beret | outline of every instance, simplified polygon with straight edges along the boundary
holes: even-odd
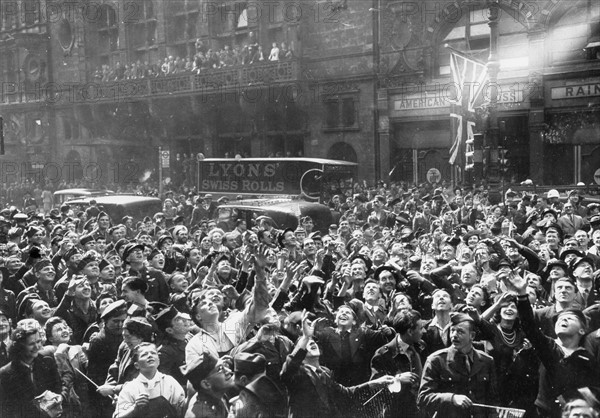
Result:
[[[67,262],[72,256],[76,254],[80,254],[80,251],[75,247],[73,247],[66,252],[65,253],[63,257]]]
[[[95,241],[95,239],[93,235],[91,234],[87,234],[89,235],[85,235],[80,238],[80,244],[83,246],[90,242]]]
[[[106,266],[112,265],[106,258],[102,258],[99,263],[99,268],[101,272]]]
[[[96,258],[95,257],[91,255],[86,255],[88,256],[83,257],[79,263],[78,262],[77,269],[80,271],[84,269],[89,263],[96,262]]]
[[[50,260],[46,259],[42,259],[34,265],[33,270],[36,273],[40,271],[46,267],[51,266],[52,266],[52,264]]]
[[[27,238],[31,238],[36,234],[44,231],[43,229],[35,226],[31,226],[26,232],[25,234]]]
[[[160,254],[163,254],[162,251],[156,248],[153,248],[150,254],[149,254],[147,258],[150,262],[156,255]]]

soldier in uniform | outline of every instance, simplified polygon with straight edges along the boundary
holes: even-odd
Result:
[[[145,257],[143,251],[145,247],[141,244],[128,244],[125,248],[123,254],[123,260],[126,268],[123,274],[124,277],[133,276],[141,278],[147,283],[148,289],[145,295],[148,302],[159,302],[167,304],[170,292],[163,273],[159,271],[150,271],[144,264]],[[116,287],[120,289],[120,284]]]
[[[186,376],[193,387],[197,392],[191,399],[185,417],[188,418],[227,418],[229,411],[229,407],[225,393],[235,387],[234,374],[229,368],[223,360],[220,360],[208,353],[204,353],[197,357],[195,361],[187,366]]]
[[[450,418],[482,417],[495,416],[495,411],[473,407],[474,403],[493,405],[497,405],[496,379],[494,361],[490,356],[473,348],[473,341],[475,337],[475,324],[470,315],[460,313],[452,315],[450,333],[451,346],[429,355],[424,367],[418,399],[419,408],[430,417],[437,415],[437,411],[444,411],[443,416]]]
[[[95,229],[91,231],[91,235],[93,235],[96,240],[100,238],[104,238],[104,240],[108,242],[110,237],[108,230],[110,227],[110,217],[106,212],[102,211],[98,215],[96,219],[97,221],[97,225]]]

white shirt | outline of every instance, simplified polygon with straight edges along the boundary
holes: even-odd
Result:
[[[134,380],[125,383],[119,395],[115,411],[113,417],[117,418],[129,414],[135,407],[135,403],[141,394],[148,394],[150,399],[154,399],[163,396],[180,414],[185,406],[186,399],[184,391],[180,384],[171,376],[157,371],[153,379],[148,379],[140,373]]]

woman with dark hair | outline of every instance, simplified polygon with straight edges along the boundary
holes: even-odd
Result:
[[[80,345],[69,345],[72,335],[72,331],[64,319],[60,317],[56,316],[49,319],[45,325],[45,331],[47,340],[47,344],[43,350],[44,355],[54,356],[63,383],[67,388],[67,397],[63,399],[63,408],[65,411],[64,417],[70,417],[87,416],[84,409],[87,405],[87,381],[76,371],[78,370],[85,374],[87,367],[88,360]]]
[[[519,321],[515,294],[503,293],[491,307],[482,314],[478,326],[480,331],[481,339],[487,341],[486,350],[494,359],[498,384],[498,391],[501,405],[508,407],[528,410],[528,415],[534,405],[534,401],[537,395],[538,371],[539,363],[530,342],[525,338],[525,334],[520,325]]]
[[[105,384],[98,388],[98,392],[102,395],[107,397],[111,397],[119,393],[124,383],[132,380],[138,375],[138,371],[135,367],[133,359],[133,351],[137,345],[143,342],[152,342],[152,326],[145,318],[137,317],[131,317],[124,321],[122,330],[123,340],[119,348],[115,362],[109,368]]]
[[[24,417],[22,418],[56,416],[56,410],[60,408],[60,404],[66,393],[66,388],[61,383],[61,379],[54,358],[39,353],[42,347],[42,335],[37,327],[25,326],[24,322],[19,322],[12,335],[12,343],[9,354],[10,363],[0,369],[0,416],[5,417]],[[35,398],[47,392],[44,399],[54,398],[50,405],[55,414],[42,410]]]
[[[142,278],[131,276],[124,279],[122,285],[122,296],[129,305],[128,314],[130,316],[145,316],[148,308],[148,301],[145,296],[145,295],[148,290],[148,284]]]

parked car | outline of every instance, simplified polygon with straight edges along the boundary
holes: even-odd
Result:
[[[228,230],[235,229],[235,221],[238,219],[244,219],[249,228],[255,224],[255,220],[260,216],[268,216],[276,223],[275,227],[281,229],[289,227],[296,228],[301,217],[308,216],[312,218],[315,225],[314,229],[326,234],[330,225],[336,221],[329,207],[318,203],[308,202],[302,200],[280,199],[258,199],[254,200],[242,200],[219,206],[217,209],[215,219],[220,226],[224,227]]]
[[[88,197],[87,198],[71,200],[66,202],[69,206],[84,209],[88,207],[90,199],[96,200],[98,207],[106,212],[114,223],[119,223],[126,214],[133,217],[135,221],[140,221],[147,216],[153,217],[154,214],[162,211],[162,202],[159,198],[134,195],[112,195],[108,196]]]
[[[70,189],[64,189],[54,192],[54,202],[55,206],[60,206],[64,203],[71,200],[76,199],[88,198],[99,196],[104,196],[113,195],[116,193],[110,190],[98,189],[76,188]]]

